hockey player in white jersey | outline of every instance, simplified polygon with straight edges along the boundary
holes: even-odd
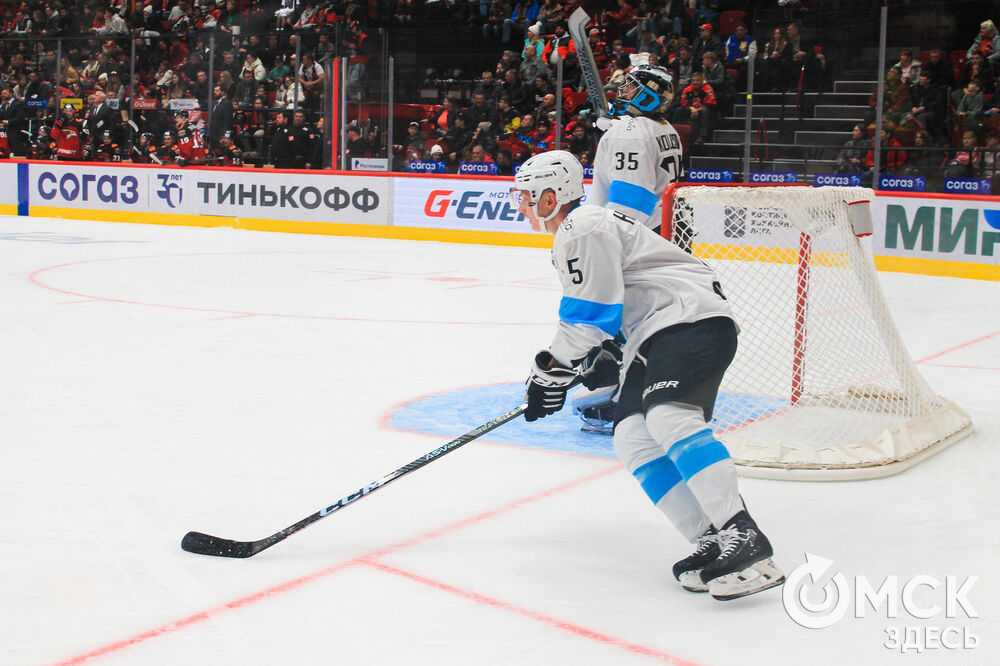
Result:
[[[651,500],[697,548],[695,553],[674,565],[673,575],[690,591],[708,591],[717,599],[734,599],[782,584],[784,577],[771,560],[772,547],[748,513],[738,492],[735,466],[727,450],[708,427],[720,383],[736,351],[738,330],[729,304],[713,270],[621,211],[583,204],[583,168],[571,153],[553,150],[530,158],[518,171],[511,194],[515,204],[536,230],[545,230],[554,235],[552,259],[563,288],[556,334],[550,346],[536,355],[527,384],[525,419],[532,421],[561,410],[569,388],[594,369],[589,351],[622,330],[627,340],[623,346],[624,376],[615,415],[614,449]]]
[[[665,114],[673,98],[673,84],[671,75],[665,68],[645,64],[632,67],[619,89],[613,110],[615,118],[599,142],[595,158],[593,182],[590,203],[622,212],[638,220],[658,233],[661,225],[663,195],[667,186],[679,178],[682,168],[682,149],[679,134],[667,121]],[[615,392],[612,387],[593,387],[592,391],[583,392],[574,399],[574,408],[582,417],[585,431],[609,434],[613,423],[606,417],[614,411],[614,401],[610,398]]]
[[[682,150],[679,134],[666,120],[665,113],[673,98],[672,77],[668,71],[659,66],[639,65],[629,71],[618,91],[614,109],[616,117],[600,140],[595,157],[591,204],[621,211],[657,231],[661,225],[662,197],[667,186],[679,178],[682,168]]]

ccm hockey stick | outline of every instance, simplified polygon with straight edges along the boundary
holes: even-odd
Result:
[[[272,535],[256,541],[235,541],[192,531],[186,534],[181,543],[182,549],[192,553],[233,558],[246,558],[251,557],[283,540],[306,527],[387,485],[393,481],[430,463],[506,423],[522,415],[528,407],[525,403],[516,408],[439,447],[438,448],[346,496],[330,506],[326,507]]]
[[[588,100],[595,110],[599,118],[610,118],[609,106],[599,74],[598,68],[589,44],[589,40],[585,32],[586,26],[592,19],[583,8],[577,8],[569,18],[567,24],[567,29],[575,44],[578,60],[586,83]]]

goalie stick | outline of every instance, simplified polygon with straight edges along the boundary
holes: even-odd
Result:
[[[577,56],[586,84],[588,100],[595,110],[599,118],[606,118],[610,117],[609,107],[602,83],[600,79],[597,66],[585,30],[586,25],[590,22],[591,18],[584,9],[578,7],[569,18],[567,24],[567,29],[576,46]]]
[[[192,531],[184,535],[181,545],[183,550],[197,554],[236,558],[248,558],[274,545],[306,527],[387,485],[393,481],[432,462],[506,423],[522,415],[527,407],[525,403],[516,408],[470,431],[350,494],[330,506],[326,507],[272,535],[256,541],[236,541]]]

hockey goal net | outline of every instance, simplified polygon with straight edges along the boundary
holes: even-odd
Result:
[[[771,186],[697,186],[674,184],[665,193],[663,234],[715,268],[741,328],[738,353],[723,380],[712,425],[746,476],[793,479],[854,479],[887,476],[901,471],[967,435],[972,426],[967,413],[932,390],[905,349],[879,286],[870,245],[872,191],[866,188]]]

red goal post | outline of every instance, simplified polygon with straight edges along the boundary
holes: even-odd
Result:
[[[902,342],[880,288],[870,247],[872,190],[864,188],[812,187],[807,185],[675,183],[664,192],[662,234],[715,268],[741,328],[739,350],[723,381],[712,425],[746,475],[767,478],[831,480],[873,478],[900,472],[965,436],[973,428],[969,417],[958,406],[935,394],[920,374]]]

